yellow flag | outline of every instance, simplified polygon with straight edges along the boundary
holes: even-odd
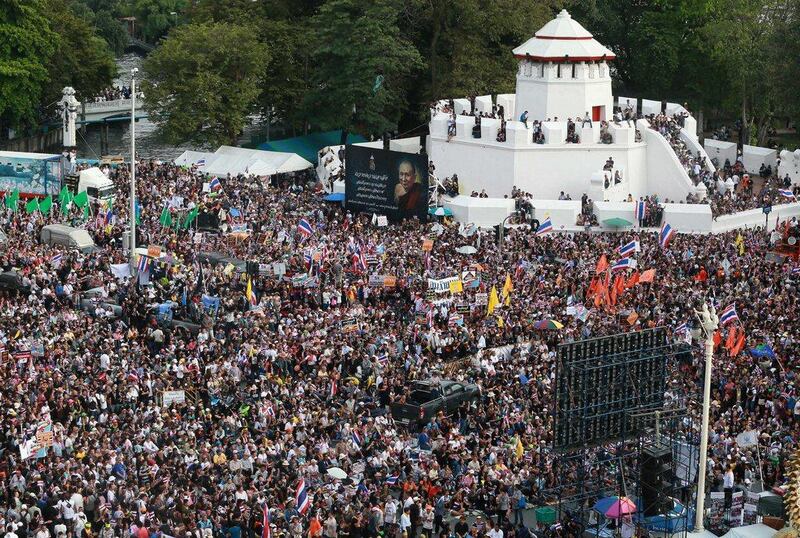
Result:
[[[248,276],[246,292],[246,297],[248,301],[252,304],[254,302],[253,299],[253,295],[251,278],[249,277]]]
[[[739,255],[743,255],[745,250],[744,239],[740,232],[736,237],[735,244],[738,247]]]
[[[461,280],[456,280],[449,283],[449,291],[452,293],[459,293],[463,292],[463,285]]]
[[[496,307],[500,305],[500,301],[498,297],[498,293],[496,288],[497,287],[493,286],[489,297],[487,309],[487,316],[493,313]]]
[[[502,317],[501,316],[497,316],[496,319],[498,328],[503,328],[504,326],[504,321]]]
[[[510,295],[513,290],[512,282],[509,274],[507,272],[505,283],[502,290],[502,294],[505,306],[510,306]]]
[[[522,459],[522,458],[524,454],[524,448],[520,436],[517,436],[517,440],[515,450],[516,459],[518,460]]]

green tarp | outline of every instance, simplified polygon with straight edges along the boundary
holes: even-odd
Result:
[[[338,130],[311,134],[304,136],[262,143],[256,147],[261,150],[280,152],[295,153],[312,163],[317,163],[318,159],[318,151],[326,146],[339,145],[341,141],[341,131]],[[366,138],[350,132],[347,139],[347,144],[366,142]]]

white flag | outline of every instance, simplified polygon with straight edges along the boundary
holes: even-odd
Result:
[[[736,438],[736,442],[738,446],[744,448],[749,446],[753,446],[758,444],[758,440],[759,432],[756,430],[750,430],[740,433]]]

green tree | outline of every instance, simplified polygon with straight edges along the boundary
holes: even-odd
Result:
[[[315,32],[311,59],[313,66],[313,84],[304,102],[315,126],[324,129],[356,130],[366,134],[376,134],[396,127],[402,110],[406,108],[406,88],[413,82],[409,77],[423,65],[419,53],[410,40],[401,31],[399,23],[401,5],[395,0],[327,0],[311,21]]]
[[[104,39],[114,54],[118,56],[123,54],[128,43],[127,31],[120,21],[115,17],[111,11],[105,10],[101,10],[96,13],[94,22],[98,35]]]
[[[76,91],[76,97],[80,100],[92,97],[111,84],[116,73],[114,58],[106,42],[95,34],[92,27],[72,10],[76,5],[73,1],[49,0],[48,5],[52,20],[57,22],[54,26],[55,34],[54,41],[57,47],[58,53],[53,55],[49,65],[49,80],[45,87],[44,98],[46,104],[59,100],[64,86],[72,86]]]
[[[144,64],[145,80],[142,88],[147,97],[145,105],[151,120],[156,122],[165,138],[173,143],[191,141],[215,145],[235,143],[244,126],[248,114],[252,112],[260,91],[259,84],[270,56],[268,48],[258,41],[252,28],[228,23],[186,24],[175,29],[147,59]]]
[[[55,37],[50,28],[45,0],[4,0],[0,6],[0,120],[5,125],[16,129],[34,122],[43,87],[48,79],[48,63],[55,50]]]
[[[179,16],[186,10],[187,0],[135,0],[133,7],[133,15],[137,17],[136,27],[143,40],[150,43],[155,43],[167,34],[170,29],[179,24],[180,20]]]

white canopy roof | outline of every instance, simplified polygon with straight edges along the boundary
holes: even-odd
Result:
[[[187,166],[197,165],[200,171],[213,175],[220,176],[246,174],[264,176],[304,170],[314,166],[297,154],[247,149],[228,146],[222,146],[214,153],[186,151],[175,160],[175,164]]]
[[[763,524],[754,524],[745,526],[732,528],[728,533],[723,536],[723,538],[770,538],[776,534],[775,530],[768,526]]]
[[[536,32],[535,36],[513,50],[514,55],[520,58],[527,58],[540,61],[581,61],[612,60],[616,57],[613,52],[598,42],[583,26],[573,19],[566,10],[562,10],[556,17]]]

